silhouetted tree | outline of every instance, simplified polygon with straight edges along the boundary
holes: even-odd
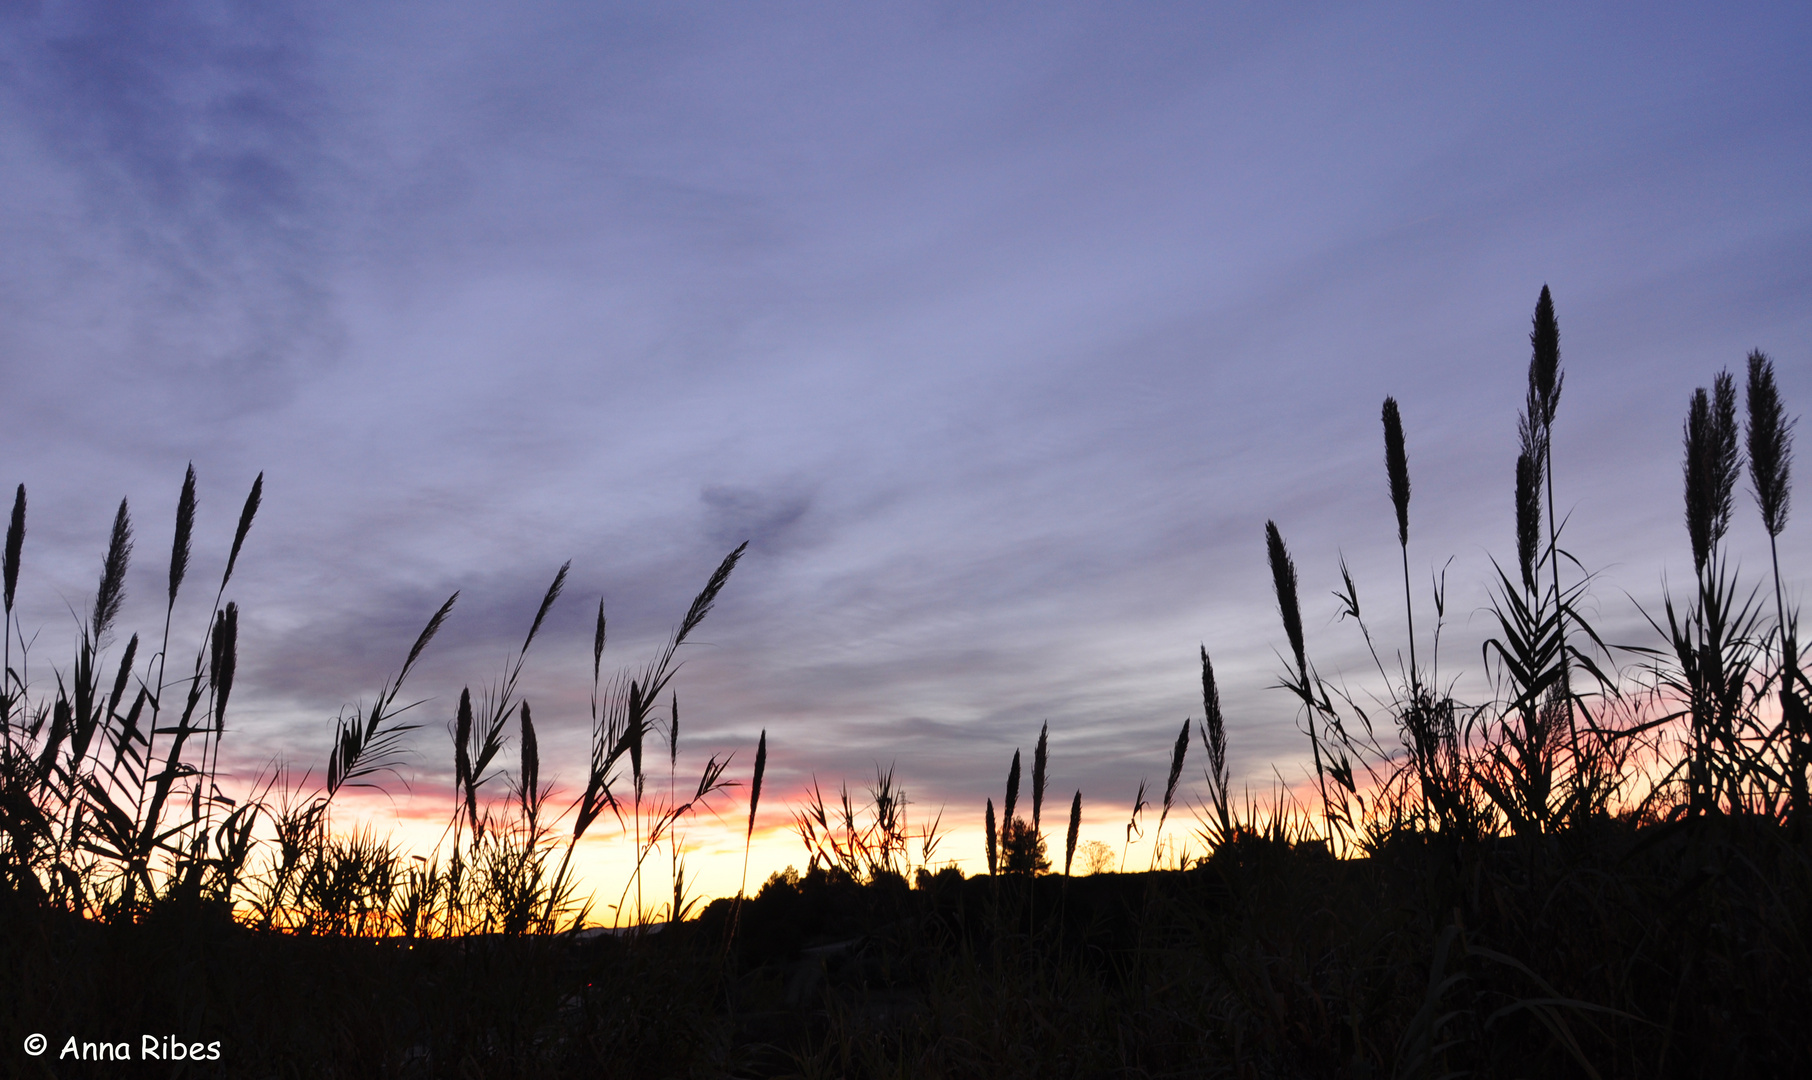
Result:
[[[1016,817],[1009,821],[1002,835],[1003,873],[1029,874],[1048,871],[1050,867],[1045,840],[1024,818]]]

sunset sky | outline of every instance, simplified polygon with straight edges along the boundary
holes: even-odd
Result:
[[[919,810],[957,826],[940,855],[981,866],[980,807],[1049,720],[1053,802],[1083,790],[1086,835],[1117,841],[1140,778],[1160,784],[1178,723],[1200,713],[1198,645],[1217,663],[1238,785],[1300,780],[1308,745],[1277,682],[1283,643],[1264,559],[1263,524],[1275,518],[1298,561],[1311,656],[1361,698],[1386,691],[1331,595],[1344,554],[1388,664],[1403,645],[1402,579],[1382,460],[1381,400],[1401,402],[1413,485],[1410,559],[1424,659],[1434,618],[1430,579],[1447,573],[1441,678],[1479,702],[1493,560],[1514,563],[1511,486],[1532,308],[1544,282],[1555,295],[1566,379],[1555,430],[1555,495],[1608,641],[1658,645],[1642,615],[1693,573],[1681,511],[1680,430],[1690,393],[1758,347],[1772,355],[1790,415],[1812,406],[1812,20],[1805,5],[435,4],[8,4],[0,5],[0,484],[25,483],[31,504],[18,604],[40,692],[69,661],[120,497],[129,498],[139,540],[119,635],[161,633],[171,525],[186,462],[201,483],[195,569],[175,612],[173,664],[195,653],[246,489],[262,470],[266,497],[227,594],[244,612],[227,762],[245,781],[276,757],[319,774],[340,708],[370,701],[440,602],[462,596],[405,694],[422,701],[402,776],[342,813],[442,822],[449,808],[449,721],[461,687],[494,684],[560,564],[573,573],[523,671],[549,779],[575,783],[586,752],[592,621],[601,596],[611,623],[605,667],[645,663],[726,551],[751,544],[679,675],[682,774],[730,751],[743,781],[762,728],[771,742],[755,880],[804,852],[783,830],[808,780],[861,783],[892,762]],[[1804,600],[1812,553],[1802,424],[1798,514],[1780,540],[1790,599]],[[1729,543],[1747,583],[1760,583],[1768,548],[1745,481]],[[696,826],[701,850],[729,843],[707,816]],[[721,804],[727,831],[741,832],[742,792]],[[733,891],[735,858],[698,870]]]

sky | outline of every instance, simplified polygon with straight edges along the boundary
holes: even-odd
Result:
[[[1381,400],[1401,403],[1413,486],[1409,556],[1421,655],[1433,651],[1434,581],[1447,575],[1440,669],[1465,701],[1491,696],[1480,662],[1496,561],[1513,563],[1513,467],[1535,299],[1545,283],[1556,298],[1565,382],[1554,435],[1556,501],[1608,642],[1656,646],[1644,616],[1693,573],[1681,512],[1680,429],[1693,388],[1767,350],[1790,415],[1812,402],[1812,18],[1802,5],[537,4],[35,3],[0,3],[0,482],[25,484],[30,506],[17,612],[40,688],[67,664],[121,497],[139,538],[118,634],[161,635],[175,498],[189,462],[200,480],[194,571],[174,610],[173,658],[199,648],[242,499],[262,472],[264,501],[226,594],[243,612],[225,766],[243,783],[276,761],[319,777],[338,714],[373,700],[435,608],[457,590],[455,610],[408,683],[411,751],[381,791],[343,799],[336,819],[433,832],[450,812],[450,719],[461,688],[495,686],[559,566],[572,573],[522,671],[548,779],[570,787],[584,772],[596,604],[610,620],[605,672],[647,662],[727,551],[750,543],[715,609],[680,655],[681,774],[720,754],[744,784],[760,731],[770,742],[753,876],[805,857],[786,825],[811,781],[860,787],[890,765],[923,816],[944,812],[944,857],[981,867],[980,809],[1049,722],[1052,802],[1084,792],[1084,835],[1118,843],[1140,778],[1161,782],[1178,724],[1201,713],[1198,647],[1215,658],[1237,788],[1300,780],[1308,746],[1278,681],[1284,644],[1264,556],[1264,522],[1275,519],[1297,561],[1311,657],[1359,696],[1389,693],[1331,594],[1345,558],[1388,665],[1404,647],[1401,564],[1382,460]],[[706,892],[732,891],[747,802],[740,788],[692,826]],[[1769,551],[1745,482],[1728,546],[1747,583],[1761,582]],[[1793,519],[1779,541],[1789,598],[1803,600],[1812,543]],[[1192,757],[1183,797],[1205,791]]]

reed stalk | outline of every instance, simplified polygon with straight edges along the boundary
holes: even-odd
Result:
[[[1227,760],[1227,739],[1219,695],[1212,666],[1204,645],[1200,647],[1204,716],[1200,734],[1207,760],[1203,774],[1208,786],[1214,819],[1214,834],[1209,847],[1217,846],[1232,836],[1233,828],[1229,804],[1229,770]]]
[[[1190,720],[1185,718],[1174,743],[1166,783],[1159,823],[1155,832],[1152,866],[1155,870],[1159,854],[1163,827],[1172,806],[1181,775],[1188,744]]]
[[[1532,319],[1530,335],[1531,355],[1525,408],[1520,425],[1524,453],[1539,467],[1538,481],[1545,489],[1547,507],[1548,549],[1552,601],[1556,610],[1563,647],[1568,635],[1568,618],[1562,604],[1563,595],[1558,576],[1559,555],[1558,542],[1559,521],[1555,512],[1552,448],[1553,425],[1564,381],[1564,373],[1560,367],[1559,329],[1550,289],[1544,282]],[[1571,687],[1570,654],[1563,648],[1561,662],[1560,691],[1568,729],[1569,745],[1574,762],[1578,762],[1580,754],[1574,699]]]
[[[1294,670],[1288,669],[1282,687],[1289,690],[1301,703],[1312,750],[1312,763],[1330,840],[1346,834],[1352,824],[1343,798],[1338,810],[1326,784],[1330,776],[1351,795],[1356,789],[1345,750],[1336,744],[1347,741],[1337,713],[1307,663],[1298,593],[1297,572],[1275,521],[1266,521],[1267,558],[1272,574],[1274,591],[1295,665]]]
[[[997,876],[999,872],[997,824],[994,805],[990,796],[986,802],[985,823],[985,832],[987,863],[991,877]]]
[[[1533,599],[1537,593],[1536,570],[1538,563],[1539,530],[1541,525],[1540,486],[1541,466],[1527,449],[1517,457],[1515,480],[1515,504],[1516,542],[1521,579],[1525,592]]]
[[[3,560],[0,564],[0,579],[3,583],[4,615],[4,633],[3,646],[4,667],[0,669],[0,746],[10,747],[12,716],[24,693],[23,679],[12,669],[10,644],[14,633],[13,611],[25,531],[26,499],[25,487],[22,482],[17,488],[5,541]]]
[[[1718,745],[1735,750],[1729,672],[1732,623],[1730,605],[1732,583],[1726,581],[1720,549],[1730,521],[1734,488],[1740,471],[1734,383],[1727,371],[1718,373],[1709,396],[1702,386],[1693,393],[1684,427],[1684,461],[1685,519],[1692,551],[1697,586],[1695,605],[1686,625],[1673,628],[1672,634],[1689,693],[1693,751],[1688,771],[1689,813],[1698,817],[1712,811],[1717,799],[1712,758]]]
[[[1003,837],[1007,835],[1006,830],[1010,830],[1015,817],[1015,809],[1020,787],[1021,773],[1020,751],[1016,749],[1011,762],[1008,775],[1002,821]]]
[[[1412,698],[1420,693],[1420,670],[1417,661],[1411,590],[1407,557],[1408,525],[1408,510],[1411,491],[1403,429],[1398,404],[1393,397],[1387,396],[1382,407],[1382,419],[1384,430],[1389,491],[1396,517],[1402,562],[1405,603],[1410,658],[1409,691]]]
[[[1791,818],[1796,835],[1804,837],[1812,820],[1812,799],[1808,795],[1808,766],[1812,764],[1812,719],[1799,690],[1804,680],[1799,670],[1796,628],[1785,608],[1778,553],[1778,536],[1784,530],[1790,509],[1790,477],[1793,422],[1786,418],[1776,386],[1772,361],[1761,350],[1753,350],[1747,358],[1747,446],[1753,492],[1769,539],[1772,577],[1776,604],[1776,638],[1780,644],[1779,699],[1789,742],[1789,781]]]
[[[1147,783],[1143,778],[1138,788],[1126,828],[1120,867],[1120,872],[1124,872],[1127,855],[1131,844],[1136,836],[1142,839],[1142,830],[1139,824],[1141,816],[1147,805],[1146,801]]]
[[[1039,835],[1041,809],[1046,786],[1046,772],[1048,761],[1048,720],[1041,725],[1041,730],[1035,748],[1033,772],[1033,813],[1032,824],[1034,833]]]
[[[1077,790],[1073,798],[1066,837],[1064,871],[1067,878],[1070,874],[1078,839],[1082,802],[1080,790]]]
[[[729,939],[733,942],[738,924],[743,896],[746,889],[747,871],[753,828],[755,823],[765,770],[767,754],[765,728],[759,738],[752,777],[749,815],[745,835],[745,850],[736,903],[732,917]]]

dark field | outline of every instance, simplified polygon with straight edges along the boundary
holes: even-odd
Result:
[[[163,909],[135,925],[111,926],[12,906],[5,918],[6,1031],[46,1033],[51,1049],[36,1061],[7,1048],[17,1075],[118,1076],[122,1066],[53,1061],[65,1038],[139,1041],[148,1031],[221,1044],[218,1063],[126,1067],[182,1075],[250,1077],[825,1076],[1589,1076],[1786,1076],[1810,1061],[1807,859],[1768,822],[1713,818],[1637,831],[1610,824],[1565,837],[1466,845],[1406,836],[1369,859],[1333,860],[1315,846],[1243,839],[1190,871],[1063,878],[927,876],[916,889],[889,875],[865,885],[820,869],[797,884],[775,879],[743,907],[734,944],[725,952],[732,904],[719,900],[696,921],[628,937],[500,936],[415,941],[257,933],[204,910]]]

